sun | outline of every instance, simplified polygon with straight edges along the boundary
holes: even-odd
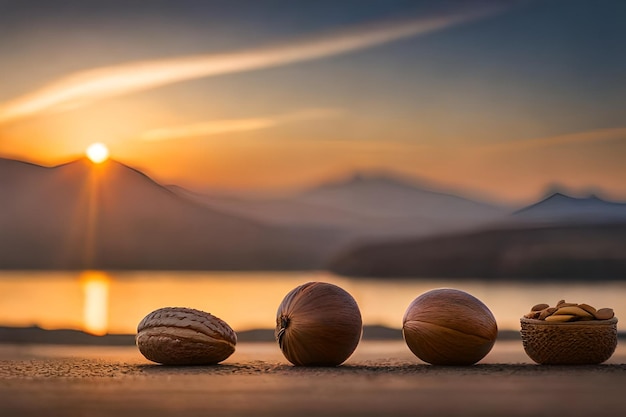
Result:
[[[107,147],[102,143],[92,143],[86,150],[86,157],[94,163],[98,164],[106,161],[109,157],[109,151]]]

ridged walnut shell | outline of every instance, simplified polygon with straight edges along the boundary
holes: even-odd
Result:
[[[362,332],[362,320],[359,308],[353,297],[343,289],[335,285],[322,282],[309,282],[294,289],[286,295],[279,307],[277,313],[275,336],[284,355],[288,361],[295,365],[302,366],[337,366],[344,362],[355,350],[360,340]]]
[[[403,319],[403,336],[410,350],[419,358],[425,362],[435,365],[470,365],[479,361],[489,353],[495,342],[497,335],[497,323],[492,313],[480,300],[465,292],[454,289],[435,289],[421,295],[412,302],[407,309]]]
[[[196,309],[177,307],[168,307],[156,310],[148,314],[139,324],[137,330],[136,343],[141,353],[149,360],[166,365],[207,365],[216,364],[226,359],[234,352],[237,339],[235,333],[231,327],[222,320],[208,313]]]

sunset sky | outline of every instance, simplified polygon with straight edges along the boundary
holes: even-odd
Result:
[[[380,170],[414,176],[445,187],[503,201],[520,202],[539,198],[551,184],[560,183],[579,193],[599,189],[608,197],[626,200],[626,2],[621,0],[452,1],[362,0],[274,1],[127,0],[0,0],[0,155],[52,166],[80,157],[92,142],[106,143],[113,158],[145,171],[163,183],[174,183],[198,190],[229,189],[291,190],[355,171]]]

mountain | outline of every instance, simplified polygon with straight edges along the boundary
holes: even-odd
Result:
[[[379,277],[405,277],[502,279],[511,278],[529,280],[551,279],[618,280],[626,277],[626,221],[609,223],[581,223],[550,225],[510,225],[497,228],[450,234],[426,238],[373,243],[357,246],[341,253],[329,263],[328,269],[341,275]]]
[[[9,269],[48,268],[58,269],[302,269],[319,267],[335,248],[335,237],[332,233],[310,229],[292,230],[270,226],[213,210],[177,195],[140,172],[113,160],[96,166],[86,159],[50,168],[0,158],[0,263],[0,268]]]
[[[451,230],[432,236],[418,236],[389,240],[374,240],[356,244],[338,254],[329,264],[330,271],[344,275],[384,277],[440,277],[496,279],[511,278],[532,280],[545,278],[558,279],[620,279],[626,275],[626,204],[604,200],[594,195],[583,198],[572,197],[560,192],[555,192],[540,201],[516,211],[509,216],[499,218],[495,221],[464,230]]]
[[[277,225],[295,227],[317,227],[344,230],[360,226],[363,220],[353,213],[298,201],[289,197],[279,198],[266,198],[242,196],[228,196],[217,194],[200,194],[178,186],[167,187],[176,194],[219,211],[262,222]]]
[[[296,227],[303,226],[329,229],[338,231],[348,240],[423,235],[477,226],[503,219],[510,212],[507,208],[439,191],[434,191],[393,175],[359,173],[336,182],[327,183],[283,198],[236,197],[213,194],[201,195],[178,187],[171,188],[175,193],[217,210],[276,225]]]
[[[547,222],[569,222],[573,221],[584,222],[598,222],[620,220],[626,220],[626,203],[608,201],[600,198],[594,195],[584,198],[579,198],[570,196],[557,192],[536,203],[521,209],[512,215],[520,219]]]
[[[458,218],[482,220],[503,214],[503,208],[488,203],[476,201],[446,192],[426,188],[418,185],[407,179],[387,174],[367,173],[357,173],[350,177],[333,183],[324,184],[301,193],[296,199],[301,201],[342,210],[372,217],[401,218],[420,218],[441,219]]]

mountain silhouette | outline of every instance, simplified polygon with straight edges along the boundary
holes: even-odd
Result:
[[[626,203],[615,202],[605,200],[595,195],[591,195],[583,198],[573,197],[560,192],[557,192],[538,202],[516,211],[513,215],[519,219],[532,220],[546,222],[569,222],[573,221],[582,222],[601,222],[619,220],[626,220]]]
[[[298,200],[374,217],[419,217],[435,219],[463,218],[481,220],[500,215],[504,212],[503,208],[493,204],[474,200],[439,190],[433,190],[409,180],[391,174],[369,173],[356,173],[349,177],[332,183],[324,184],[306,191],[298,196]]]
[[[217,210],[276,225],[295,227],[304,226],[336,230],[347,239],[365,239],[423,235],[478,226],[503,219],[509,212],[508,208],[428,188],[391,174],[357,173],[350,177],[327,183],[290,195],[279,198],[263,198],[242,195],[237,197],[214,194],[199,194],[177,187],[170,188],[178,194]]]
[[[97,165],[83,159],[50,168],[8,159],[0,159],[0,197],[3,203],[0,209],[0,267],[7,269],[49,268],[60,269],[297,269],[318,267],[333,249],[334,236],[327,232],[309,229],[291,230],[271,226],[216,211],[175,194],[139,171],[113,160]]]
[[[343,275],[384,277],[439,277],[500,279],[504,278],[541,279],[621,279],[626,273],[626,204],[602,199],[594,194],[583,198],[573,197],[560,192],[555,192],[538,202],[518,210],[509,217],[471,230],[454,231],[436,236],[416,237],[406,239],[369,241],[340,252],[327,266],[332,271]]]
[[[568,280],[622,280],[626,273],[626,222],[589,224],[511,225],[424,238],[381,242],[370,242],[339,253],[327,266],[330,271],[343,275],[366,277],[403,277],[491,279],[497,280],[511,278],[532,281],[545,279]]]
[[[140,171],[113,160],[96,165],[85,158],[54,167],[47,167],[0,157],[0,269],[134,269],[285,270],[329,268],[335,272],[350,275],[392,276],[517,277],[550,276],[589,276],[610,278],[626,272],[626,231],[626,204],[604,200],[594,195],[578,198],[556,193],[509,216],[508,208],[446,192],[389,174],[361,173],[280,198],[231,197],[199,194],[174,186],[164,187]]]

